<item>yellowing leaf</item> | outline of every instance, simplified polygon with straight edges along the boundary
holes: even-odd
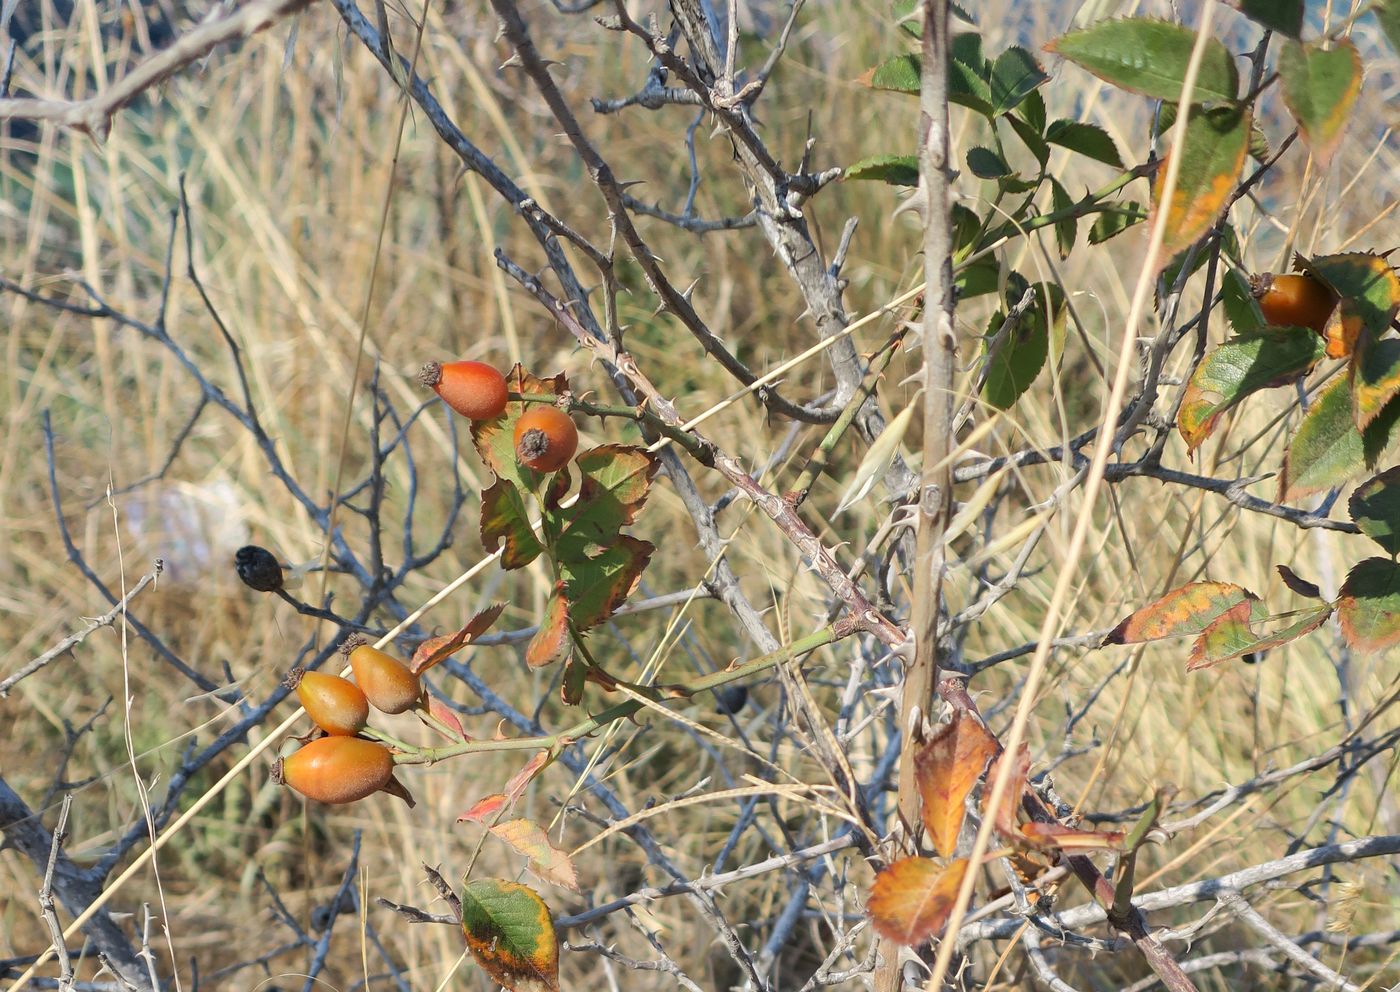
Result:
[[[470,644],[488,630],[504,609],[505,604],[495,604],[476,614],[460,629],[454,633],[429,639],[418,646],[409,665],[413,673],[421,673],[430,669],[461,648]]]
[[[1256,596],[1234,583],[1216,582],[1197,582],[1188,584],[1171,591],[1156,601],[1136,611],[1120,622],[1104,640],[1104,644],[1125,644],[1198,634],[1223,614],[1241,602],[1258,600]]]
[[[520,884],[498,879],[481,879],[467,883],[461,897],[462,927],[468,948],[476,961],[493,980],[512,992],[559,992],[559,948],[551,914],[543,901],[532,889]]]
[[[953,720],[939,728],[938,732],[915,754],[916,780],[922,800],[922,818],[936,851],[944,857],[951,856],[956,846],[965,811],[965,801],[988,762],[997,753],[997,741],[977,720],[960,709],[955,711]]]
[[[572,655],[573,647],[572,637],[568,625],[569,619],[568,604],[564,594],[563,583],[559,583],[547,604],[544,616],[537,631],[529,643],[526,653],[527,666],[534,669],[565,660]]]
[[[1203,107],[1193,106],[1184,125],[1186,130],[1181,152],[1181,164],[1168,211],[1159,264],[1165,267],[1177,253],[1191,246],[1207,232],[1220,216],[1235,185],[1248,152],[1250,131],[1248,108],[1229,106]],[[1164,208],[1160,198],[1169,162],[1164,158],[1153,184],[1153,213]]]
[[[919,405],[916,401],[911,401],[908,406],[893,418],[872,444],[857,469],[842,497],[835,512],[839,514],[865,497],[888,470],[899,451],[904,436]]]
[[[529,870],[543,880],[578,893],[579,889],[576,869],[567,854],[550,843],[548,836],[542,827],[528,819],[515,819],[490,827],[491,832],[529,860]]]
[[[1303,135],[1319,164],[1325,168],[1338,144],[1360,92],[1362,81],[1362,59],[1356,47],[1350,40],[1341,40],[1328,52],[1315,45],[1288,41],[1284,43],[1278,62],[1284,102],[1298,123]]]
[[[958,859],[944,868],[929,858],[913,857],[897,861],[879,873],[874,881],[867,907],[873,926],[880,935],[901,945],[913,946],[921,943],[942,929],[946,923],[968,865],[966,859]]]

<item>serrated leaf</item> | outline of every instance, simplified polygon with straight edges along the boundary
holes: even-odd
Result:
[[[1073,249],[1077,233],[1077,219],[1072,216],[1067,216],[1056,222],[1054,226],[1057,248],[1061,259],[1066,259]],[[1052,195],[1051,204],[1053,213],[1069,212],[1075,203],[1060,183],[1052,177],[1050,181]]]
[[[901,28],[916,38],[920,38],[922,33],[922,16],[923,4],[922,0],[896,0],[893,6],[894,15]],[[950,3],[950,9],[953,17],[975,27],[975,22],[967,11],[957,3]]]
[[[559,582],[548,601],[538,629],[527,646],[526,662],[529,669],[536,669],[558,662],[566,661],[573,654],[573,641],[569,626],[570,614],[568,601],[565,595],[564,582]]]
[[[1212,433],[1221,415],[1253,393],[1292,382],[1304,375],[1324,356],[1324,344],[1317,335],[1302,327],[1266,331],[1228,341],[1207,355],[1192,375],[1185,388],[1178,416],[1178,429],[1186,443],[1188,452],[1194,452]]]
[[[882,936],[902,946],[913,946],[923,942],[941,930],[946,923],[969,863],[964,859],[955,860],[945,868],[928,858],[912,857],[898,860],[880,872],[874,881],[867,907],[874,928]]]
[[[912,401],[889,421],[884,429],[874,440],[861,462],[842,496],[834,513],[839,514],[864,498],[889,469],[900,450],[903,438],[912,420],[918,404]]]
[[[998,179],[1013,175],[1014,171],[1000,155],[990,149],[977,145],[969,150],[966,157],[969,170],[975,175],[984,179]]]
[[[659,461],[644,449],[633,446],[610,444],[589,449],[576,457],[574,467],[580,475],[579,495],[573,505],[563,510],[552,507],[548,510],[558,537],[552,542],[556,556],[560,561],[581,560],[592,556],[617,542],[622,527],[632,524],[646,501]]]
[[[1242,603],[1215,621],[1198,637],[1188,658],[1187,671],[1193,672],[1212,667],[1227,661],[1277,648],[1317,629],[1331,616],[1333,609],[1331,603],[1295,614],[1261,618],[1251,616],[1250,604]],[[1274,621],[1282,619],[1292,619],[1291,623],[1266,634],[1255,633],[1254,623]]]
[[[480,519],[480,534],[483,547],[488,554],[501,548],[501,565],[507,569],[517,569],[526,566],[542,552],[543,548],[531,525],[523,496],[514,484],[499,476],[495,482],[483,492]]]
[[[1049,79],[1038,62],[1027,50],[1018,46],[1011,46],[1000,53],[992,65],[989,82],[994,114],[999,117],[1016,108],[1033,91]]]
[[[1167,260],[1194,244],[1213,226],[1224,210],[1247,156],[1250,130],[1248,109],[1229,106],[1205,108],[1193,106],[1185,123],[1186,133],[1181,152],[1181,164],[1168,213],[1160,257]],[[1160,210],[1162,188],[1169,166],[1165,156],[1153,181],[1153,210]]]
[[[1303,24],[1304,8],[1304,0],[1225,0],[1228,4],[1259,24],[1269,29],[1295,39],[1300,37]]]
[[[1337,609],[1343,636],[1354,650],[1369,652],[1378,652],[1400,644],[1400,566],[1388,559],[1376,557],[1361,561],[1352,568],[1341,590],[1337,603]]]
[[[655,549],[651,543],[623,534],[615,544],[592,558],[576,561],[561,561],[560,565],[567,587],[568,611],[576,630],[582,632],[606,620],[622,604],[635,588]]]
[[[461,628],[453,633],[431,638],[421,643],[416,649],[410,663],[410,669],[415,673],[421,673],[430,669],[457,651],[471,643],[487,631],[506,606],[502,603],[493,605],[477,613]]]
[[[919,180],[919,171],[917,157],[912,155],[877,155],[862,159],[844,170],[842,178],[846,180],[869,181],[882,181],[891,185],[917,187]]]
[[[922,801],[921,816],[935,851],[946,858],[953,854],[964,817],[966,800],[988,762],[998,752],[997,740],[974,718],[959,708],[949,723],[943,725],[915,754],[916,781]]]
[[[492,979],[511,992],[559,992],[559,947],[551,915],[544,901],[531,889],[521,884],[499,879],[480,879],[467,882],[461,897],[462,927],[468,948],[478,964]]]
[[[1130,200],[1123,203],[1105,208],[1099,212],[1089,231],[1088,240],[1091,245],[1100,244],[1116,236],[1131,227],[1145,220],[1148,215],[1147,210],[1137,203]]]
[[[1362,330],[1378,336],[1385,332],[1400,309],[1400,279],[1383,256],[1367,253],[1342,253],[1308,259],[1298,257],[1299,267],[1326,285],[1340,298],[1343,307],[1347,308],[1358,325],[1350,332],[1353,338]]]
[[[1277,64],[1282,81],[1284,102],[1294,117],[1315,158],[1324,169],[1340,141],[1360,92],[1362,81],[1362,64],[1359,52],[1350,40],[1341,40],[1329,52],[1313,44],[1303,45],[1295,41],[1285,42]]]
[[[431,716],[450,729],[463,741],[471,740],[470,736],[466,733],[455,712],[451,709],[440,699],[425,692],[427,698],[429,712]]]
[[[1166,638],[1197,635],[1218,618],[1241,603],[1256,601],[1258,597],[1235,583],[1205,581],[1189,583],[1169,592],[1154,602],[1141,608],[1122,620],[1104,640],[1104,645],[1139,643]]]
[[[1339,486],[1369,468],[1373,468],[1397,438],[1397,425],[1400,421],[1400,402],[1391,402],[1362,433],[1353,421],[1349,382],[1340,376],[1318,395],[1290,442],[1280,479],[1279,502],[1284,502]]]
[[[858,82],[872,89],[912,94],[919,94],[921,87],[921,70],[918,56],[913,54],[905,54],[885,60],[859,77]]]
[[[1400,339],[1388,337],[1377,340],[1369,333],[1361,336],[1350,368],[1353,411],[1353,419],[1359,428],[1365,429],[1400,391]]]
[[[1400,467],[1387,470],[1368,480],[1357,488],[1352,495],[1348,507],[1351,518],[1363,533],[1377,543],[1391,556],[1400,555]]]
[[[1116,168],[1122,168],[1123,164],[1117,148],[1108,132],[1097,124],[1066,119],[1058,119],[1049,125],[1045,133],[1046,141]]]
[[[1048,160],[1050,149],[1040,130],[1031,123],[1021,117],[1019,113],[1006,114],[1005,120],[1035,158],[1041,169],[1044,170]]]
[[[1065,298],[1059,287],[1040,284],[1035,288],[1034,301],[1011,326],[1005,326],[1006,314],[1023,296],[1027,286],[1024,279],[1014,273],[1008,281],[1006,301],[1008,310],[1000,310],[993,314],[983,339],[987,370],[982,392],[983,399],[998,409],[1009,409],[1032,384],[1044,366],[1052,334],[1066,318]]]
[[[1196,37],[1191,30],[1147,17],[1103,21],[1061,36],[1048,44],[1046,49],[1074,62],[1095,75],[1121,88],[1161,100],[1178,101]],[[1211,39],[1206,44],[1192,96],[1193,103],[1216,100],[1233,101],[1238,95],[1238,74],[1231,52],[1219,40]]]
[[[544,829],[529,819],[515,819],[491,826],[489,831],[528,859],[528,869],[542,880],[577,893],[580,892],[576,868],[567,854],[553,845]]]
[[[508,807],[510,801],[504,793],[495,793],[487,796],[478,801],[465,812],[456,817],[456,822],[474,822],[487,824],[495,820],[502,811]]]
[[[1400,55],[1400,0],[1375,0],[1369,8],[1375,15],[1392,48],[1396,53]]]
[[[522,401],[510,400],[501,415],[489,420],[473,421],[470,428],[473,442],[481,458],[497,477],[508,481],[521,491],[536,492],[544,476],[518,462],[513,439],[514,425],[528,406]],[[564,373],[543,379],[526,372],[518,363],[505,378],[512,393],[557,396],[569,389]]]

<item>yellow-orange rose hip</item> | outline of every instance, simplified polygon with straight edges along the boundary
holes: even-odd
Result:
[[[385,786],[393,775],[392,757],[388,749],[379,743],[346,736],[330,736],[311,741],[289,757],[279,761],[273,771],[274,778],[310,799],[327,804],[347,804],[367,797]]]
[[[336,675],[294,668],[283,684],[295,690],[303,708],[315,723],[329,735],[353,736],[366,726],[369,714],[369,704],[361,689],[348,680]]]
[[[1250,277],[1250,287],[1269,325],[1306,327],[1325,337],[1328,321],[1337,304],[1337,298],[1329,288],[1310,276],[1302,273],[1282,274],[1266,273]]]
[[[358,685],[372,706],[385,713],[394,714],[405,712],[419,704],[422,693],[420,678],[405,665],[390,655],[361,642],[356,644],[353,640],[347,643],[349,662]]]

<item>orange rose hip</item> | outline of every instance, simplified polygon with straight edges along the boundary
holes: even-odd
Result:
[[[492,366],[476,361],[456,361],[447,363],[431,362],[424,365],[419,375],[420,382],[431,388],[455,411],[471,420],[490,420],[504,412],[508,397],[507,384],[502,374]]]
[[[517,457],[521,463],[539,472],[553,472],[564,466],[575,454],[578,444],[578,432],[570,417],[555,406],[538,406],[524,413],[516,423],[513,436]]]
[[[378,743],[347,736],[329,736],[312,741],[275,765],[273,773],[274,779],[315,801],[336,805],[351,803],[364,798],[383,788],[392,779],[393,761],[389,750]]]

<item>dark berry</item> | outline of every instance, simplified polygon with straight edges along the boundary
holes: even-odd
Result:
[[[283,585],[283,573],[281,565],[271,553],[262,547],[250,545],[241,548],[235,553],[234,561],[238,576],[244,584],[255,590],[263,592],[272,592],[281,589]]]

